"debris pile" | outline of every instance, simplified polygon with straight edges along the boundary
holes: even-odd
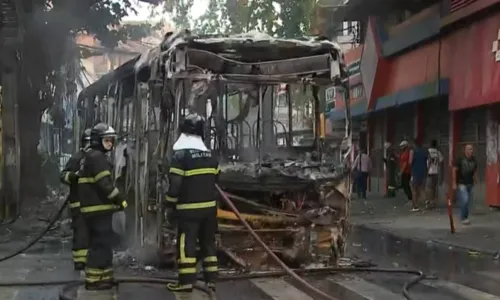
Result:
[[[292,267],[302,267],[311,263],[318,263],[326,265],[337,265],[338,260],[343,256],[347,222],[348,193],[347,180],[349,172],[345,165],[311,159],[311,155],[301,159],[273,159],[268,157],[261,163],[232,163],[221,166],[221,174],[218,182],[221,187],[242,213],[243,217],[275,254]],[[276,268],[272,260],[242,225],[236,215],[223,205],[222,200],[218,210],[219,230],[218,244],[220,256],[224,258],[223,263],[227,266],[247,271],[268,270]],[[175,259],[175,250],[172,246],[175,242],[175,229],[164,227],[164,258]]]
[[[347,166],[327,159],[320,161],[314,159],[314,155],[310,153],[306,153],[305,157],[297,159],[284,159],[267,157],[260,163],[256,161],[249,163],[234,162],[221,165],[221,170],[220,181],[222,186],[230,190],[264,190],[268,191],[299,190],[303,190],[310,189],[313,183],[317,184],[326,182],[335,183],[341,182],[348,174],[349,170]]]

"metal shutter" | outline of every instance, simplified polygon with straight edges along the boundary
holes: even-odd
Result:
[[[450,136],[449,131],[450,123],[450,113],[448,109],[448,101],[441,100],[439,103],[439,113],[437,117],[438,119],[434,123],[438,125],[439,129],[438,146],[443,155],[443,163],[442,165],[444,172],[441,173],[442,175],[440,179],[442,184],[444,180],[444,183],[450,183],[450,173],[448,169],[449,163],[449,138]]]
[[[422,133],[423,137],[422,141],[424,146],[429,146],[432,140],[440,141],[440,132],[441,128],[440,123],[440,100],[435,98],[433,99],[426,100],[421,103],[422,121]]]
[[[461,117],[460,140],[457,146],[456,153],[461,156],[463,150],[463,146],[469,143],[473,145],[474,147],[475,156],[478,162],[478,174],[481,181],[484,181],[486,166],[486,141],[487,111],[485,107],[481,107],[479,108],[467,109],[463,111]]]
[[[395,108],[390,111],[391,114],[392,124],[388,124],[394,128],[393,144],[398,145],[402,140],[406,140],[410,141],[414,139],[415,117],[415,104],[408,104],[400,107]]]
[[[373,117],[373,123],[374,127],[373,134],[373,149],[381,149],[383,148],[384,140],[384,131],[385,123],[384,116],[383,112],[382,112],[375,114]]]
[[[371,117],[371,123],[374,128],[373,131],[373,146],[370,152],[370,156],[372,161],[372,165],[371,190],[375,192],[382,193],[384,190],[383,186],[384,180],[383,153],[384,149],[383,148],[385,140],[385,111],[374,113]]]
[[[448,109],[448,101],[440,101],[438,118],[437,123],[439,127],[440,133],[438,140],[439,145],[448,145],[449,143],[449,139],[450,135],[449,131],[450,123],[449,125],[450,119],[450,113]]]

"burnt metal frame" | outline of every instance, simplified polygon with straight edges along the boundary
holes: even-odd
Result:
[[[291,84],[322,85],[347,85],[345,65],[341,53],[337,52],[332,48],[331,53],[305,57],[263,62],[248,63],[235,61],[207,51],[189,48],[184,45],[179,45],[172,51],[160,52],[153,62],[159,64],[164,62],[165,72],[159,68],[154,69],[149,65],[151,72],[149,80],[161,79],[164,91],[169,89],[174,96],[174,108],[176,112],[172,121],[165,127],[168,132],[159,131],[170,136],[169,141],[170,147],[161,152],[162,160],[171,147],[174,134],[171,126],[175,125],[174,129],[178,128],[180,116],[184,111],[181,107],[181,102],[185,108],[186,96],[186,80],[197,81],[201,80],[220,85],[226,85],[232,83],[257,84],[260,91],[263,85]],[[105,94],[110,91],[109,86],[115,84],[120,84],[132,75],[137,86],[137,74],[143,68],[138,68],[140,57],[136,57],[82,91],[79,101],[86,99],[87,109],[94,111],[94,100],[96,96]],[[350,112],[347,94],[346,101],[346,135],[348,147],[344,159],[350,155]],[[117,113],[125,113],[122,87],[120,86]],[[192,62],[199,62],[193,65],[211,73],[199,74],[190,74],[188,70],[192,66]],[[143,227],[137,223],[139,215],[143,216],[144,208],[136,212],[136,230]],[[256,66],[260,69],[261,74],[250,74]],[[158,210],[157,220],[162,227],[162,215]],[[262,110],[262,93],[259,93],[259,110]],[[293,131],[290,126],[289,135],[289,142],[293,141]],[[157,199],[157,208],[160,207],[161,196],[158,192]],[[139,99],[134,88],[134,103]],[[136,211],[138,208],[138,196],[136,191]],[[211,59],[199,58],[204,54]],[[291,103],[290,94],[286,93],[290,104]],[[219,107],[218,103],[215,103],[215,112]],[[291,109],[288,116],[291,124]],[[263,151],[258,151],[261,159]],[[139,112],[137,111],[134,117],[138,117]],[[136,150],[136,155],[143,151]],[[218,87],[219,97],[221,92]],[[135,162],[139,162],[138,156]],[[130,109],[128,105],[126,111]]]
[[[215,82],[224,84],[237,83],[251,83],[259,85],[259,90],[262,85],[292,84],[329,85],[333,84],[338,85],[343,84],[342,80],[345,76],[345,69],[342,63],[342,55],[333,48],[330,53],[274,61],[254,62],[243,62],[227,58],[219,54],[204,50],[194,49],[183,43],[160,54],[162,57],[158,61],[165,61],[166,79],[175,82],[184,80]],[[188,71],[193,66],[197,69],[207,70],[209,72],[202,74],[194,74]],[[259,91],[259,109],[262,118],[262,95]],[[176,98],[176,116],[180,115],[179,106],[180,102]],[[257,68],[260,74],[251,74]],[[176,118],[175,127],[178,128],[178,118]]]

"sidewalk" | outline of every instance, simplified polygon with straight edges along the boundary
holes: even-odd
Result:
[[[481,207],[478,202],[471,212],[471,225],[465,226],[461,224],[458,215],[458,209],[454,208],[454,215],[456,234],[450,234],[449,221],[446,208],[444,204],[444,199],[441,199],[440,207],[431,211],[410,212],[411,207],[406,199],[399,195],[395,198],[383,198],[379,196],[371,195],[368,200],[352,199],[350,222],[353,226],[353,231],[365,231],[365,234],[377,232],[390,235],[394,238],[409,239],[417,242],[445,247],[449,249],[460,249],[466,252],[471,256],[487,256],[498,259],[500,248],[500,212],[496,210],[491,210],[487,207]]]

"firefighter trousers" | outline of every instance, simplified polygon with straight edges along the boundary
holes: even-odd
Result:
[[[73,246],[72,251],[75,268],[79,268],[87,263],[87,259],[89,243],[89,238],[87,226],[83,217],[80,213],[72,212],[72,218],[73,240],[72,238]]]
[[[112,283],[114,279],[113,272],[113,253],[112,248],[113,244],[114,232],[112,226],[112,213],[106,213],[108,212],[90,216],[84,216],[85,222],[89,231],[89,250],[87,259],[87,263],[85,271],[85,277],[86,287],[89,288],[107,289],[112,287]]]
[[[195,284],[197,276],[197,244],[199,241],[200,256],[202,260],[203,273],[205,282],[214,284],[217,278],[218,266],[216,243],[217,221],[216,208],[209,208],[207,209],[196,209],[196,211],[184,212],[177,212],[177,217],[178,237],[177,239],[179,284],[184,285]]]

